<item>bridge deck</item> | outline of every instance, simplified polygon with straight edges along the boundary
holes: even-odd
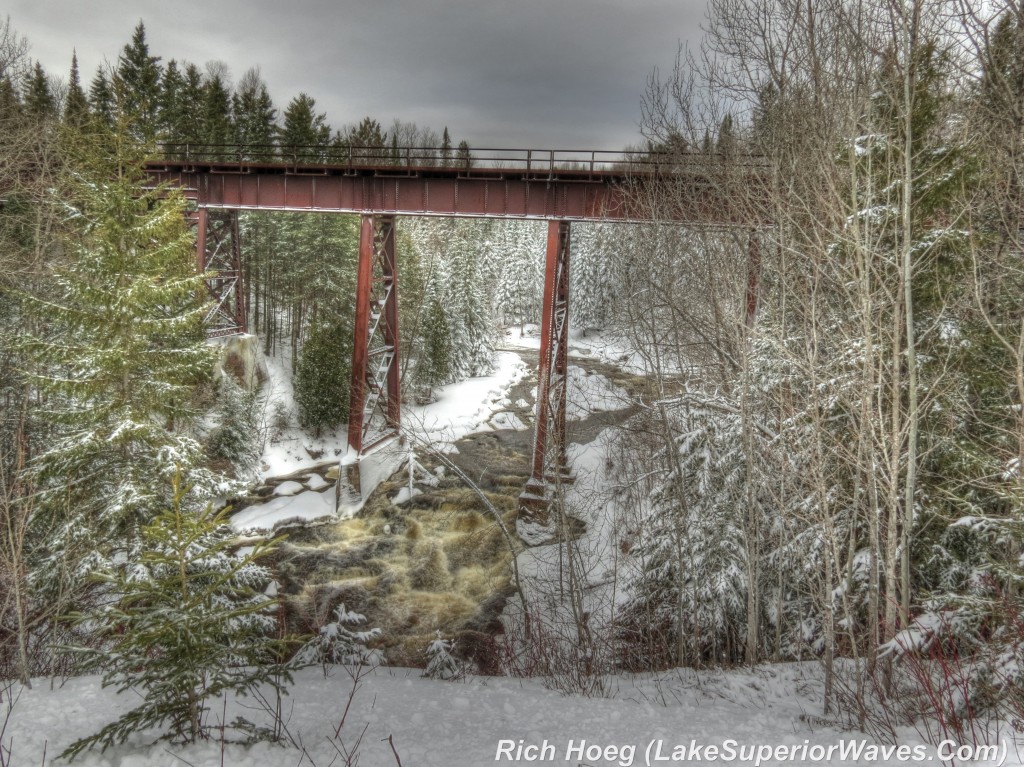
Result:
[[[439,160],[434,150],[376,148],[377,155],[353,154],[352,149],[312,150],[308,148],[188,147],[170,149],[167,158],[146,163],[150,181],[182,187],[204,208],[327,211],[359,213],[607,221],[644,221],[652,218],[643,195],[650,185],[669,180],[688,189],[672,218],[683,222],[731,224],[738,219],[722,192],[720,164],[712,157],[697,155],[669,162],[666,156],[647,153],[584,152],[544,150],[480,150],[471,158]]]

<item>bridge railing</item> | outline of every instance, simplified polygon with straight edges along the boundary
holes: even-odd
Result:
[[[685,167],[714,165],[721,162],[722,157],[700,153],[641,151],[521,149],[501,148],[474,148],[467,152],[429,147],[335,145],[331,146],[233,145],[183,143],[162,145],[164,157],[167,161],[189,165],[226,164],[298,167],[318,166],[347,169],[390,169],[397,170],[448,169],[474,171],[489,169],[523,171],[533,174],[553,174],[560,171],[589,174],[597,173],[646,174]]]

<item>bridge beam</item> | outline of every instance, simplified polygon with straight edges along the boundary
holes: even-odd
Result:
[[[571,229],[569,220],[553,220],[548,222],[547,246],[538,381],[538,402],[531,476],[520,496],[520,511],[523,518],[546,524],[548,508],[560,484],[572,482],[566,454],[566,440],[567,358],[569,338],[569,290]]]
[[[248,333],[245,289],[241,261],[241,254],[238,212],[233,210],[221,210],[213,211],[201,206],[196,212],[197,238],[197,268],[200,273],[207,275],[205,280],[207,291],[213,303],[205,318],[207,336],[213,338]]]
[[[348,431],[349,453],[358,457],[399,433],[401,414],[398,308],[398,280],[395,247],[395,220],[393,216],[379,215],[363,215],[361,221],[357,276],[354,338]]]

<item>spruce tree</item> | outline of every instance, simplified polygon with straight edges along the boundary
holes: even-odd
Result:
[[[89,93],[89,103],[91,111],[101,125],[111,127],[114,123],[114,96],[110,81],[104,69],[99,67],[91,83]]]
[[[451,330],[443,307],[439,299],[435,297],[430,302],[423,323],[423,337],[422,350],[416,366],[416,376],[419,383],[429,389],[449,383],[452,377],[452,351]]]
[[[72,226],[65,245],[71,263],[54,274],[51,294],[31,302],[44,330],[25,344],[36,361],[36,383],[47,398],[39,413],[57,432],[34,466],[41,497],[35,523],[49,528],[48,556],[41,571],[44,578],[64,574],[73,583],[83,574],[136,541],[140,526],[166,505],[170,478],[180,466],[200,493],[211,481],[200,479],[201,451],[190,435],[193,393],[212,371],[212,353],[205,343],[203,327],[202,276],[194,273],[194,245],[185,220],[183,199],[168,190],[145,190],[138,166],[129,162],[124,140],[114,137],[97,154],[120,156],[124,163],[112,167],[107,159],[83,160],[76,181],[65,193]]]
[[[252,159],[267,159],[268,146],[273,143],[277,133],[277,112],[258,68],[254,68],[247,71],[243,76],[233,97],[232,105],[235,121],[235,142],[243,146],[256,146],[265,147],[257,154],[251,155]]]
[[[316,100],[304,93],[300,93],[286,107],[283,117],[283,126],[280,136],[280,142],[285,159],[317,159],[323,156],[322,150],[329,144],[331,132],[324,113],[315,112]]]
[[[236,556],[234,536],[226,523],[226,512],[190,509],[189,490],[175,474],[169,503],[142,529],[139,551],[122,564],[105,570],[96,577],[112,597],[112,603],[77,617],[107,642],[103,648],[77,650],[85,664],[103,669],[103,687],[114,686],[119,693],[129,693],[138,705],[96,733],[73,743],[62,756],[73,756],[96,744],[106,749],[149,727],[165,727],[165,736],[179,742],[193,742],[206,736],[213,723],[209,722],[210,702],[228,693],[245,695],[271,684],[281,693],[283,682],[291,681],[287,670],[279,665],[280,642],[272,636],[277,626],[272,611],[274,601],[262,593],[272,576],[257,560],[269,544],[263,541],[244,557]]]
[[[346,338],[351,338],[351,331],[341,321],[317,326],[313,329],[302,348],[294,378],[295,399],[299,410],[300,424],[306,428],[313,428],[318,437],[323,428],[335,428],[344,422],[348,417],[351,370],[350,354],[344,343]]]
[[[347,610],[343,602],[334,609],[334,620],[320,627],[317,635],[313,638],[296,653],[294,662],[301,665],[322,664],[326,676],[328,665],[344,664],[355,665],[381,665],[384,660],[380,651],[367,649],[366,643],[380,636],[381,632],[379,628],[360,630],[351,628],[366,623],[366,617],[362,614]]]
[[[461,140],[458,145],[456,153],[455,166],[468,169],[472,166],[473,158],[468,142],[465,140]]]
[[[447,126],[445,126],[443,131],[442,142],[440,150],[440,158],[442,166],[447,166],[451,164],[452,148],[451,140]]]
[[[434,639],[429,645],[426,651],[428,662],[422,676],[434,679],[450,680],[459,676],[463,670],[458,660],[452,656],[453,642],[442,638],[440,631],[437,631]]]
[[[114,91],[120,113],[130,134],[139,141],[148,146],[155,142],[158,130],[161,69],[159,65],[160,57],[150,55],[144,24],[141,20],[134,30],[131,42],[122,49],[114,79]]]
[[[185,65],[184,76],[179,103],[180,119],[177,128],[177,141],[181,143],[200,143],[203,139],[203,122],[201,118],[204,108],[205,86],[203,74],[195,64],[189,63]]]
[[[73,53],[69,79],[67,96],[65,101],[63,119],[66,124],[77,126],[83,125],[88,115],[88,103],[81,85],[77,54]]]
[[[167,64],[162,78],[158,106],[158,122],[160,139],[168,143],[179,143],[183,121],[194,116],[184,114],[182,106],[183,92],[185,81],[176,61],[172,59]]]
[[[231,107],[231,98],[224,74],[220,69],[215,68],[207,79],[204,87],[201,118],[202,132],[201,138],[203,143],[216,147],[230,144],[233,140],[235,132]],[[230,159],[221,155],[218,159]]]
[[[16,117],[22,113],[22,106],[20,96],[17,89],[6,74],[0,76],[0,116],[0,120],[7,120]]]
[[[40,62],[37,61],[26,79],[25,85],[24,106],[26,114],[38,120],[42,120],[54,117],[56,113],[56,107],[47,76]]]

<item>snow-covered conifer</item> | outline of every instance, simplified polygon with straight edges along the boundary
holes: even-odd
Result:
[[[435,639],[431,641],[426,651],[428,662],[423,674],[424,677],[436,679],[449,680],[460,676],[463,672],[462,666],[457,659],[453,657],[452,652],[454,646],[452,641],[442,638],[440,631],[436,631]]]
[[[150,727],[166,727],[166,736],[189,743],[205,736],[208,726],[209,701],[226,693],[245,694],[265,684],[279,687],[291,678],[278,664],[279,641],[274,636],[273,601],[262,593],[271,573],[256,561],[268,544],[262,543],[244,557],[236,556],[234,537],[225,523],[225,512],[190,508],[194,504],[179,472],[173,481],[171,502],[141,531],[140,549],[98,575],[112,601],[78,617],[103,643],[97,648],[76,650],[85,663],[103,670],[103,684],[131,694],[135,707],[95,734],[74,742],[64,753],[71,756],[92,745],[112,746]]]
[[[116,164],[104,158],[80,173],[68,191],[66,204],[71,230],[66,242],[71,264],[54,275],[55,297],[31,302],[43,330],[25,344],[35,363],[31,371],[48,404],[37,413],[53,425],[56,436],[33,464],[41,499],[32,524],[47,531],[48,548],[37,570],[43,580],[52,581],[60,574],[67,579],[61,591],[82,585],[82,574],[137,539],[138,529],[168,504],[172,477],[180,467],[198,494],[212,487],[211,478],[200,470],[203,452],[191,433],[195,388],[210,378],[214,357],[204,338],[203,277],[194,272],[194,243],[186,225],[182,197],[170,191],[146,191],[121,139],[109,139]]]
[[[320,664],[326,666],[332,664],[367,665],[380,665],[383,661],[383,655],[378,651],[367,648],[366,643],[380,636],[380,628],[361,630],[353,628],[367,622],[364,615],[347,610],[344,604],[340,604],[335,610],[335,620],[320,627],[318,634],[305,644],[295,656],[294,661],[297,665]]]

